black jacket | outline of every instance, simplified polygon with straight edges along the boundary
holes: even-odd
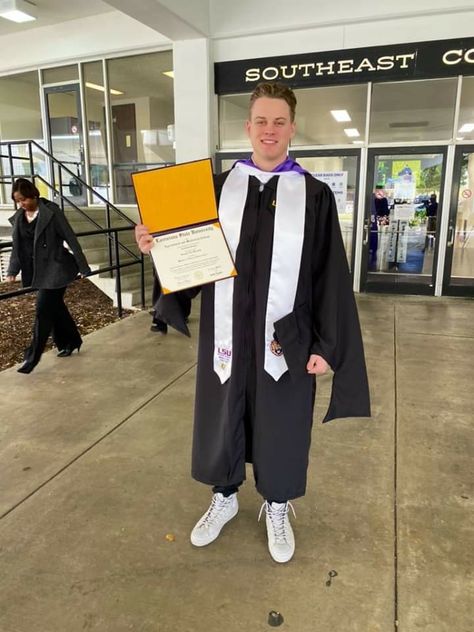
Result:
[[[38,289],[53,289],[64,287],[75,279],[79,272],[84,275],[91,272],[76,236],[60,208],[54,203],[43,198],[39,198],[39,212],[35,232],[33,248],[33,275],[31,281],[31,286]],[[19,221],[24,211],[20,208],[9,220],[13,227],[12,239],[13,245],[7,276],[16,276],[23,269],[28,267],[27,262],[22,260],[24,250],[21,246],[20,241]],[[73,253],[72,255],[63,244],[64,240],[68,244]]]

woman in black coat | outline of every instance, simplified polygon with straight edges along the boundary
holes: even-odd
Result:
[[[20,208],[9,220],[13,226],[12,242],[13,246],[7,277],[7,281],[13,281],[21,270],[23,286],[38,289],[32,342],[25,352],[24,364],[17,371],[21,373],[30,373],[38,363],[44,350],[48,337],[52,333],[53,339],[59,351],[58,357],[68,357],[76,348],[79,352],[82,341],[79,331],[66,306],[63,299],[67,285],[75,279],[79,273],[84,276],[91,272],[77,239],[64,214],[56,204],[41,197],[38,188],[28,180],[20,178],[13,183],[12,198]],[[64,246],[64,241],[68,244],[73,254]]]

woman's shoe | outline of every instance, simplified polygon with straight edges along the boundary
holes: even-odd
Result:
[[[75,346],[67,347],[64,349],[60,350],[58,354],[57,353],[57,357],[69,357],[73,352],[76,348],[78,353],[80,352],[80,348],[82,344],[82,342]]]
[[[17,368],[17,372],[25,374],[28,374],[32,372],[36,365],[36,363],[30,362],[25,362],[18,370]]]

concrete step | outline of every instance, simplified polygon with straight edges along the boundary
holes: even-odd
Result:
[[[140,266],[137,264],[125,267],[121,269],[121,276],[123,277],[132,275],[139,274]],[[151,262],[149,258],[145,258],[144,263],[145,278],[149,276],[152,278],[152,266]],[[98,267],[95,269],[105,268],[109,266],[108,262],[104,260],[104,261],[93,264],[93,265]],[[105,272],[98,275],[101,278],[110,278],[109,272]]]
[[[81,238],[80,242],[85,256],[89,264],[94,263],[102,263],[106,261],[108,262],[108,250],[106,245],[90,246],[88,245],[87,238]],[[133,260],[133,256],[121,248],[119,254],[121,263],[127,262]],[[135,254],[138,254],[134,248],[130,248],[130,251]]]
[[[121,274],[122,304],[124,308],[130,309],[141,306],[141,272],[138,266],[131,266],[121,269]],[[93,276],[89,279],[108,296],[113,300],[113,305],[117,307],[116,286],[115,276],[110,277],[108,272]],[[147,264],[145,270],[145,290],[146,304],[151,306],[151,300],[153,284],[153,277],[151,263]],[[108,262],[104,262],[90,264],[93,271],[95,271],[108,266]]]
[[[131,292],[126,292],[122,294],[122,307],[125,309],[136,309],[141,307],[141,294],[140,290],[136,290]],[[152,289],[145,289],[145,306],[151,309],[152,303]],[[114,306],[117,306],[116,300],[114,300]]]
[[[131,266],[122,270],[121,271],[121,283],[122,291],[134,291],[140,289],[141,277],[141,273],[137,270],[135,266]],[[107,288],[107,295],[111,296],[115,292],[116,282],[116,277],[111,278],[105,275],[99,277],[103,288]],[[145,273],[145,284],[152,283],[152,275]],[[131,274],[122,274],[128,269],[136,271]]]
[[[89,217],[105,225],[107,213],[105,207],[81,207],[81,210]],[[65,206],[64,211],[68,220],[76,218],[85,218],[76,208]],[[110,213],[111,222],[114,221],[128,223],[128,221],[111,208]],[[130,217],[128,213],[121,210],[121,211],[126,217]],[[132,216],[131,220],[134,221],[135,213]]]
[[[77,231],[78,238],[82,248],[85,249],[97,248],[101,247],[108,253],[108,247],[109,239],[107,235],[96,235],[80,236],[81,231]],[[134,236],[134,233],[126,231],[118,234],[119,243],[125,246],[134,253],[138,255],[139,253]]]

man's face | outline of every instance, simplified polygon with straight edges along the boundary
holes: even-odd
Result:
[[[275,166],[284,161],[287,155],[290,139],[295,135],[295,123],[291,121],[290,107],[283,99],[264,97],[260,97],[254,102],[250,115],[250,119],[246,123],[246,130],[254,151],[253,157],[255,163],[259,166]]]

